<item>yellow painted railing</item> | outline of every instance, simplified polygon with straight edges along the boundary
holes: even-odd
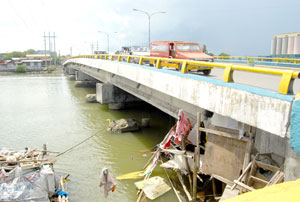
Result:
[[[87,58],[108,60],[119,61],[130,63],[136,63],[140,65],[146,65],[144,64],[152,65],[156,68],[161,68],[165,66],[177,68],[179,63],[181,67],[181,73],[186,73],[195,66],[200,67],[204,67],[204,70],[209,70],[213,68],[224,68],[223,81],[226,82],[233,82],[233,74],[234,70],[267,74],[277,75],[281,76],[281,78],[279,86],[278,93],[283,94],[293,94],[293,84],[294,79],[300,78],[300,73],[299,71],[279,69],[259,67],[252,67],[248,66],[231,64],[227,63],[209,62],[189,60],[174,59],[153,57],[149,57],[128,55],[118,55],[105,54],[101,55],[84,55],[72,57],[73,58]]]
[[[296,64],[300,64],[300,59],[283,58],[278,58],[262,57],[251,57],[235,56],[213,56],[215,60],[216,59],[228,60],[233,59],[238,59],[246,61],[263,61],[280,62],[291,63]]]

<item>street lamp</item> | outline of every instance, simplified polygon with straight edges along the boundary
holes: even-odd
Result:
[[[155,14],[162,13],[163,14],[167,12],[161,11],[152,13],[148,13],[148,12],[137,9],[133,9],[133,11],[138,11],[143,13],[147,15],[148,17],[149,22],[149,26],[148,31],[149,29],[148,37],[149,49],[150,51],[150,23],[151,17]]]
[[[110,33],[105,32],[101,31],[97,31],[100,33],[106,34],[107,36],[107,45],[108,55],[109,53],[109,34],[112,34]],[[115,33],[119,33],[117,32],[112,32]]]

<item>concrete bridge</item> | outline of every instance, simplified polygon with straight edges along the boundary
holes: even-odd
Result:
[[[285,180],[292,180],[300,177],[300,130],[300,94],[294,94],[294,83],[299,77],[299,71],[291,70],[281,70],[265,68],[257,68],[221,63],[209,63],[194,61],[184,61],[159,58],[148,58],[133,56],[103,55],[81,56],[71,58],[64,63],[64,68],[67,73],[75,76],[78,81],[89,81],[96,82],[97,101],[103,104],[112,103],[120,107],[129,102],[134,102],[142,100],[149,103],[176,118],[179,109],[183,109],[190,118],[195,121],[197,112],[204,114],[209,111],[214,113],[213,117],[208,120],[206,124],[211,124],[222,127],[238,130],[241,136],[251,128],[256,130],[255,147],[260,153],[275,153],[285,158]],[[277,91],[233,82],[233,71],[241,71],[246,74],[245,78],[255,83],[256,77],[248,78],[253,75],[251,72],[280,76],[280,82],[271,84],[277,86]],[[204,76],[196,72],[187,72],[189,65],[214,67],[210,77]],[[167,67],[182,62],[181,73]],[[214,74],[218,68],[225,69],[221,79]]]

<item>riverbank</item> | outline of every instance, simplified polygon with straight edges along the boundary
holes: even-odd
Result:
[[[57,66],[55,70],[47,71],[49,70],[35,71],[29,71],[22,73],[17,73],[13,70],[9,70],[5,71],[4,70],[0,70],[0,76],[5,75],[35,75],[39,74],[43,75],[48,74],[55,75],[59,75],[64,73],[62,67],[59,66],[58,68]]]

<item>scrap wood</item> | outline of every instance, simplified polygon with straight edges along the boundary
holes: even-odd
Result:
[[[253,163],[253,162],[254,161],[250,162],[239,178],[238,177],[237,181],[240,181],[250,169]],[[234,184],[231,188],[231,190],[235,189],[236,185],[236,183],[234,183]]]
[[[277,171],[271,179],[266,186],[269,186],[282,182],[284,178],[284,173],[281,171]]]
[[[180,173],[178,172],[180,171],[176,171],[177,176],[181,184],[186,195],[188,199],[189,202],[190,200],[191,202],[192,198],[185,185],[182,177]]]
[[[169,182],[170,183],[172,188],[175,193],[176,197],[177,197],[179,202],[183,202],[182,201],[178,193],[180,191],[176,190],[176,189],[173,184],[173,183],[170,178],[166,169],[164,168],[163,168],[168,178]],[[162,163],[163,163],[161,159],[160,157],[161,164]]]
[[[135,184],[137,188],[142,190],[149,199],[153,200],[164,194],[170,190],[171,188],[164,180],[164,179],[158,176],[157,176],[141,181],[135,183]]]
[[[248,191],[254,191],[255,189],[243,183],[236,180],[234,180],[234,183],[243,188],[247,190]]]

